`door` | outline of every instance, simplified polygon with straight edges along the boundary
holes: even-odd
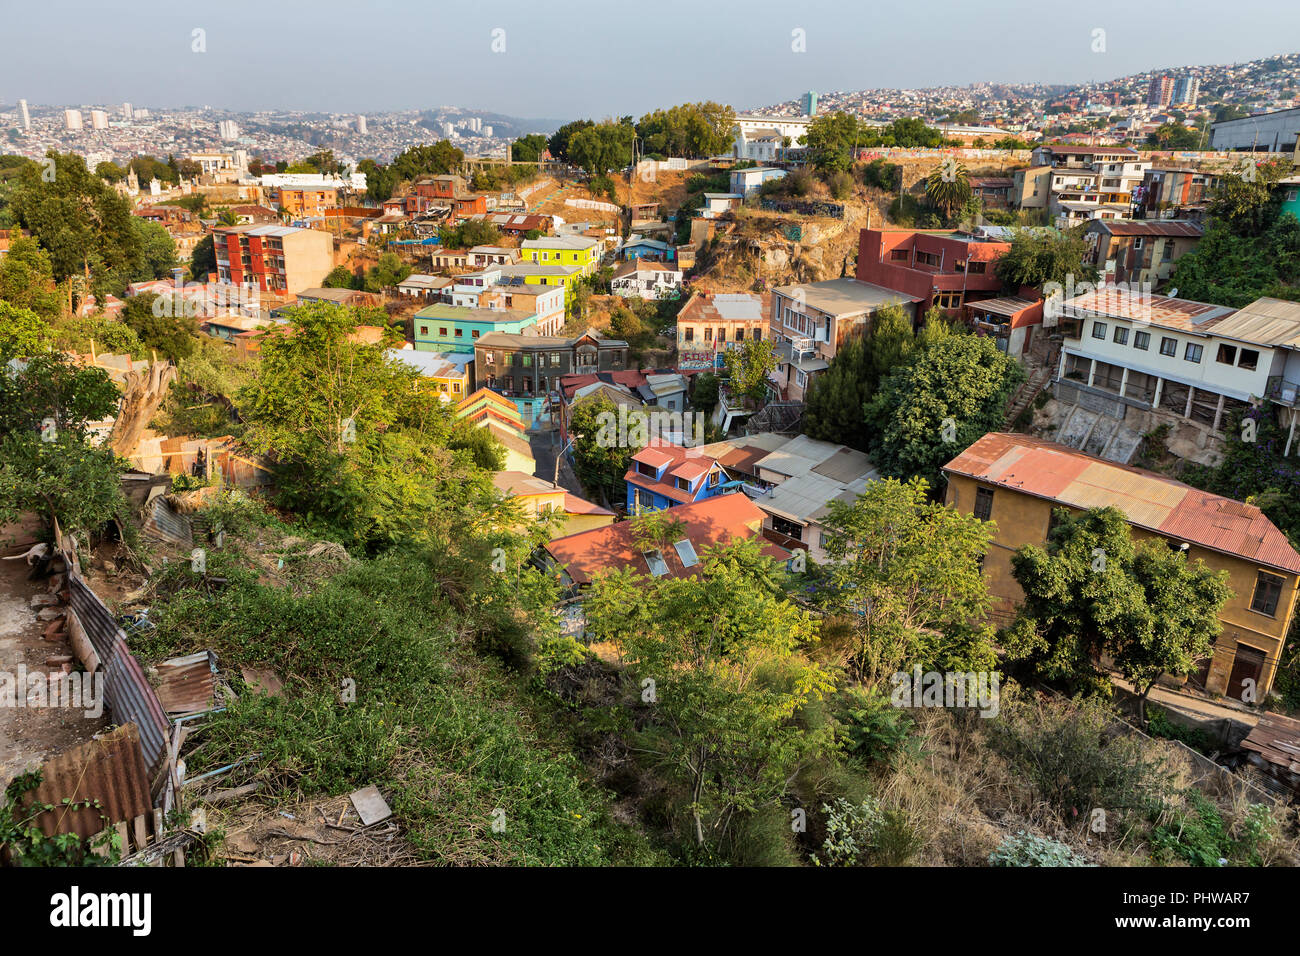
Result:
[[[1239,701],[1258,702],[1261,698],[1260,682],[1266,655],[1262,650],[1238,643],[1226,692],[1226,696]],[[1250,700],[1246,701],[1247,681],[1251,681]]]

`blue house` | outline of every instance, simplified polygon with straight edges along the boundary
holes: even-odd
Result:
[[[623,260],[643,259],[668,262],[675,260],[676,256],[676,250],[674,246],[662,241],[638,237],[631,238],[620,247],[617,254]]]
[[[639,514],[691,503],[735,491],[738,486],[734,484],[716,459],[704,454],[697,448],[689,448],[665,443],[644,448],[632,457],[625,479],[627,492],[626,505],[628,514]]]

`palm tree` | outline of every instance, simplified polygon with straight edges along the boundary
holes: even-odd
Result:
[[[972,191],[966,167],[949,158],[929,175],[926,182],[926,194],[929,202],[949,219],[972,197]]]
[[[225,226],[231,226],[238,225],[239,220],[237,214],[231,209],[227,208],[222,211],[218,217],[218,221]]]

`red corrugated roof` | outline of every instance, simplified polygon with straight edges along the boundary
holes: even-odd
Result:
[[[1300,575],[1300,556],[1277,527],[1255,506],[1205,492],[1156,473],[1099,459],[1061,444],[1018,434],[990,432],[945,466],[945,471],[1083,509],[1112,506],[1123,511],[1131,524],[1176,539]]]
[[[634,538],[632,522],[622,521],[605,527],[559,538],[546,545],[546,549],[578,584],[589,584],[594,576],[604,571],[628,567],[642,574],[650,573],[640,547]],[[672,517],[684,523],[683,538],[690,540],[698,555],[705,546],[728,543],[737,538],[748,539],[760,534],[764,515],[743,493],[715,497],[671,509]],[[698,573],[700,567],[684,568],[671,542],[662,552],[670,577],[683,577]],[[781,560],[789,558],[789,552],[771,543],[764,549],[766,553]]]

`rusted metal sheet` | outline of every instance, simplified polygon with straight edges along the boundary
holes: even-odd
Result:
[[[194,654],[171,659],[160,664],[156,667],[158,682],[156,693],[163,710],[172,717],[198,713],[212,709],[215,690],[216,664],[214,655],[208,650]]]
[[[110,733],[65,752],[44,763],[42,784],[25,798],[29,806],[33,802],[55,805],[55,809],[47,811],[36,818],[36,824],[46,836],[72,832],[85,839],[112,825],[152,812],[149,781],[141,750],[138,728],[133,724],[124,724]],[[73,802],[98,801],[99,807],[70,811],[64,804],[65,800]]]
[[[165,495],[154,499],[148,509],[148,513],[142,525],[142,529],[148,536],[188,547],[192,542],[192,529],[190,518],[179,513]]]
[[[120,637],[124,637],[124,633],[108,609],[79,574],[73,573],[69,575],[70,607],[77,617],[101,663],[107,663],[113,651],[114,642]]]

